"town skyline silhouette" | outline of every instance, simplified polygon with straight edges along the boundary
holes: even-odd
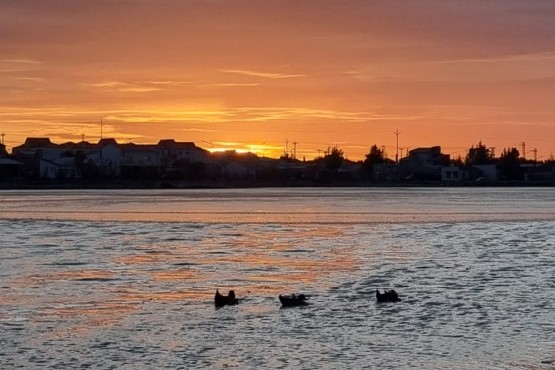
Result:
[[[47,184],[64,183],[79,187],[86,187],[89,182],[109,186],[121,181],[119,186],[178,187],[305,186],[422,185],[493,185],[508,184],[543,185],[552,184],[555,177],[555,160],[538,161],[536,157],[527,160],[516,148],[505,148],[497,157],[495,149],[481,142],[468,148],[466,155],[454,158],[442,152],[441,146],[423,147],[409,150],[404,154],[388,157],[384,146],[371,145],[364,160],[350,161],[340,146],[330,146],[318,156],[310,159],[296,157],[295,147],[288,151],[286,146],[282,155],[278,158],[267,157],[248,152],[242,153],[234,150],[210,151],[191,142],[180,142],[173,139],[164,139],[155,144],[118,143],[115,138],[104,138],[95,143],[85,141],[56,144],[48,138],[30,137],[22,144],[13,148],[10,155],[0,143],[0,177],[7,186],[17,186],[38,181]]]

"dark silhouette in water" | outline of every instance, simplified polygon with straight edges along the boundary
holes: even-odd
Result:
[[[289,296],[285,296],[279,295],[279,299],[282,305],[282,307],[290,307],[303,306],[308,305],[308,302],[306,302],[306,298],[304,294],[297,295],[293,294]]]
[[[384,293],[380,293],[378,289],[376,289],[376,296],[377,302],[396,302],[400,301],[400,299],[396,291],[392,289],[388,291],[384,289]]]
[[[236,297],[235,294],[236,293],[232,290],[229,291],[227,296],[221,295],[217,289],[214,299],[215,307],[217,308],[222,307],[226,305],[235,305],[239,303],[239,301]]]

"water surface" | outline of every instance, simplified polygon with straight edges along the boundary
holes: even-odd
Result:
[[[446,189],[293,189],[116,191],[13,191],[0,193],[0,294],[0,368],[139,368],[143,369],[238,368],[373,368],[554,369],[555,354],[555,319],[553,299],[555,290],[555,192],[550,189]],[[312,305],[298,309],[279,309],[278,293],[304,292]],[[213,309],[214,290],[234,289],[244,300],[239,306]],[[395,288],[404,300],[397,304],[376,304],[374,289]]]

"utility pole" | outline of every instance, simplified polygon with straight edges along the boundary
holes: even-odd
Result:
[[[286,138],[285,145],[285,149],[284,153],[285,157],[288,157],[289,156],[288,149],[288,138]]]
[[[490,147],[490,154],[492,159],[495,158],[495,147]]]
[[[318,158],[321,158],[322,157],[321,152],[322,154],[322,149],[317,149],[318,154]]]
[[[537,148],[535,148],[533,149],[534,157],[534,166],[537,162]]]
[[[85,134],[82,134],[81,137],[83,143],[85,140]]]
[[[394,133],[396,136],[396,151],[395,162],[398,163],[399,155],[399,135],[401,134],[397,128],[396,131]]]
[[[525,161],[526,159],[526,143],[524,142],[519,143],[521,144],[522,148],[522,157]]]
[[[296,159],[296,147],[298,143],[295,140],[293,143],[293,151],[292,158],[295,159]]]
[[[103,138],[103,121],[101,118],[100,127],[100,140],[104,139]]]

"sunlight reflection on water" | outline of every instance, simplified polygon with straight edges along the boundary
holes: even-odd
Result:
[[[555,350],[552,293],[555,286],[555,197],[550,189],[488,189],[476,195],[473,189],[305,190],[284,190],[80,192],[11,192],[1,196],[0,228],[2,232],[0,270],[0,367],[97,368],[224,368],[339,368],[545,368]],[[312,304],[302,309],[280,309],[276,294],[303,291]],[[215,310],[212,301],[216,287],[224,292],[233,288],[244,301],[238,306]],[[376,305],[373,291],[393,287],[399,291],[404,301],[398,304]]]

